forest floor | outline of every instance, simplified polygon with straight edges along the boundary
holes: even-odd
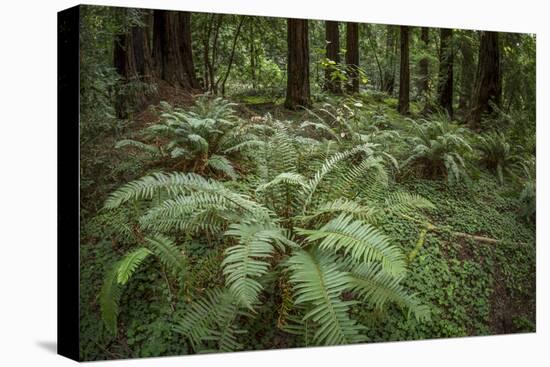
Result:
[[[535,226],[519,218],[515,201],[509,187],[499,185],[494,175],[483,171],[469,182],[450,186],[440,180],[421,179],[411,176],[400,177],[399,181],[392,183],[390,190],[404,189],[428,198],[437,208],[429,213],[429,221],[436,227],[450,228],[454,231],[496,239],[499,243],[490,243],[456,236],[447,231],[428,231],[425,242],[410,263],[410,275],[405,285],[432,309],[431,322],[423,323],[409,320],[396,306],[384,311],[357,305],[352,310],[367,327],[368,340],[372,342],[530,332],[535,331]],[[81,185],[81,356],[86,359],[142,357],[186,352],[180,349],[178,339],[166,325],[170,315],[170,305],[164,299],[161,274],[136,275],[122,299],[121,330],[116,338],[111,337],[102,326],[97,296],[102,284],[105,267],[124,252],[123,246],[109,237],[109,226],[96,215],[109,193],[123,184],[140,176],[150,168],[135,151],[113,149],[116,141],[133,135],[136,130],[159,119],[153,110],[146,110],[119,129],[102,131],[93,141],[83,143],[81,156],[83,161],[83,179]],[[274,319],[269,307],[247,329],[258,331],[242,337],[250,339],[245,343],[257,349],[294,346],[277,328],[275,319],[271,328],[265,321]],[[280,120],[301,120],[307,115],[306,111],[288,112],[281,105],[281,101],[247,98],[236,98],[238,114],[244,118],[267,113]],[[416,247],[419,232],[418,225],[397,217],[391,217],[381,226],[396,239],[407,255]],[[395,112],[396,100],[387,98],[381,100],[371,99],[362,101],[366,107],[383,115],[395,128],[408,122]]]

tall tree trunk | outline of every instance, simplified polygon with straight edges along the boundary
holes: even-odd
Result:
[[[395,78],[395,70],[394,63],[396,47],[395,26],[387,25],[386,28],[386,42],[384,64],[384,73],[383,79],[381,83],[381,91],[392,95],[394,90]]]
[[[153,49],[153,56],[159,77],[174,86],[190,89],[198,87],[198,83],[196,79],[195,74],[192,54],[191,39],[190,14],[185,12],[181,12],[161,10],[154,10]]]
[[[146,28],[134,26],[127,33],[116,35],[114,43],[113,61],[115,68],[125,83],[133,81],[151,83],[154,75],[153,64],[150,53]],[[143,93],[138,92],[130,96],[124,95],[118,95],[115,104],[116,113],[119,118],[126,118],[130,109],[142,110],[147,103],[147,96]]]
[[[474,53],[470,37],[465,36],[461,38],[460,47],[460,51],[462,56],[460,86],[459,103],[458,108],[464,116],[467,113],[470,103],[473,87],[475,75],[474,57]]]
[[[309,107],[311,103],[310,98],[309,65],[309,43],[308,20],[300,19],[293,19],[289,18],[287,21],[287,44],[288,48],[287,73],[287,90],[285,103],[285,107],[289,109],[295,109],[300,106]]]
[[[359,27],[358,23],[348,22],[346,26],[346,61],[349,77],[349,82],[347,88],[350,93],[359,93]]]
[[[418,86],[419,94],[426,99],[429,94],[429,61],[427,55],[429,44],[429,27],[422,27],[421,30],[422,52],[424,53],[423,57],[419,60],[419,74],[420,74]]]
[[[453,115],[453,67],[454,59],[453,34],[453,30],[442,28],[440,31],[440,60],[438,86],[438,103],[448,114],[451,118]]]
[[[409,104],[410,82],[409,57],[409,30],[410,30],[408,26],[400,26],[400,49],[401,53],[400,60],[400,75],[399,92],[398,109],[399,113],[404,115],[409,113]]]
[[[340,58],[339,51],[340,47],[339,40],[339,27],[338,22],[332,21],[325,21],[325,30],[326,52],[326,59],[335,63],[334,67],[329,64],[325,70],[325,81],[324,90],[334,93],[341,93],[341,83],[339,79],[335,79],[331,76],[335,70],[334,68],[340,63]]]
[[[499,45],[499,37],[497,32],[482,31],[481,35],[479,55],[477,72],[471,111],[469,121],[472,128],[477,129],[480,127],[480,122],[483,114],[489,114],[493,112],[490,101],[500,108],[502,87],[501,82],[500,54]]]
[[[196,89],[201,89],[196,76],[193,56],[191,24],[191,12],[178,12],[178,35],[180,38],[179,42],[181,58],[185,74],[189,81],[191,88]]]

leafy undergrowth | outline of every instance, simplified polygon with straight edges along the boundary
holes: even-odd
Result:
[[[529,332],[535,331],[535,225],[521,217],[517,189],[508,183],[502,185],[496,176],[485,170],[464,168],[464,180],[451,185],[447,181],[446,165],[439,167],[438,178],[422,176],[417,164],[401,165],[410,153],[411,121],[397,114],[394,107],[396,101],[382,95],[366,94],[345,102],[350,108],[338,108],[339,100],[318,97],[315,110],[288,112],[275,100],[245,95],[235,108],[243,120],[254,119],[269,113],[270,118],[299,124],[314,120],[314,116],[330,121],[331,134],[342,144],[354,144],[369,135],[393,157],[400,167],[390,169],[391,179],[384,196],[404,191],[427,198],[436,206],[423,216],[412,213],[414,221],[398,212],[391,212],[381,217],[379,227],[399,246],[409,262],[407,275],[402,283],[407,291],[430,309],[430,320],[419,320],[390,302],[379,308],[365,301],[352,305],[349,313],[365,327],[364,340],[371,342]],[[82,147],[81,290],[81,358],[88,360],[142,357],[195,353],[190,340],[174,331],[174,320],[189,314],[192,302],[207,294],[209,288],[225,285],[222,267],[225,246],[219,238],[182,233],[178,235],[190,269],[186,287],[177,290],[174,278],[152,258],[146,258],[140,266],[145,270],[136,272],[120,296],[116,335],[105,327],[102,319],[99,294],[104,283],[104,277],[122,256],[135,248],[132,238],[142,239],[145,235],[136,221],[143,209],[138,202],[115,211],[100,209],[110,193],[125,183],[161,169],[168,169],[171,156],[159,158],[139,149],[112,149],[119,140],[140,138],[142,128],[159,122],[161,110],[156,107],[140,118],[117,129],[103,129]],[[288,276],[277,277],[274,272],[263,276],[259,306],[254,308],[254,317],[238,316],[235,324],[246,333],[236,335],[242,350],[300,347],[313,344],[309,337],[288,332],[292,319],[292,289]],[[240,179],[225,182],[225,187],[251,194],[259,179],[254,173],[254,167],[244,159],[235,161],[232,156],[226,161],[233,164]],[[318,169],[318,162],[300,163],[298,156],[298,165],[303,165],[300,173],[307,177]],[[479,241],[472,237],[457,236],[456,232],[498,240],[494,242]],[[154,141],[159,146],[175,147],[169,141]],[[211,171],[214,177],[223,178],[222,174]],[[325,195],[327,188],[320,186],[320,192]],[[196,157],[201,157],[200,151],[193,151]],[[413,104],[412,110],[418,112],[418,107]]]

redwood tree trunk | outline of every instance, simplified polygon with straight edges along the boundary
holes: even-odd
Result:
[[[493,112],[490,102],[494,103],[496,106],[500,106],[502,89],[501,83],[500,55],[498,33],[494,32],[483,31],[481,35],[479,56],[477,72],[471,111],[469,121],[473,129],[479,129],[480,123],[483,114],[489,114]]]
[[[161,10],[154,10],[153,51],[153,56],[157,72],[160,78],[164,80],[173,86],[182,87],[186,89],[190,89],[198,87],[198,83],[195,76],[192,53],[190,27],[190,14],[185,12],[181,12]]]
[[[153,64],[150,53],[147,34],[147,30],[143,27],[134,26],[127,33],[116,35],[114,43],[113,62],[116,70],[125,83],[134,81],[151,83],[154,72]],[[118,118],[126,118],[130,109],[142,109],[147,103],[147,95],[136,93],[131,96],[118,95],[115,104],[116,113]]]
[[[441,107],[446,110],[449,116],[453,117],[453,72],[454,52],[452,42],[452,29],[446,29],[442,28],[440,31],[440,61],[438,85],[438,102]]]
[[[287,76],[287,90],[285,103],[285,107],[289,109],[295,109],[300,106],[309,107],[311,103],[310,98],[309,65],[308,21],[303,19],[289,19],[287,21],[287,43],[288,47]]]
[[[401,53],[400,62],[400,73],[399,94],[398,109],[399,113],[404,115],[409,113],[409,104],[410,82],[409,57],[409,30],[410,30],[408,26],[400,26],[400,49]]]
[[[185,75],[187,76],[190,86],[194,89],[200,89],[200,85],[196,77],[193,55],[191,31],[191,12],[178,12],[178,30],[180,53]]]
[[[333,61],[336,65],[340,64],[340,58],[339,51],[340,47],[339,42],[339,27],[338,22],[332,21],[325,21],[326,54],[326,58],[331,61]],[[334,71],[334,67],[328,66],[325,71],[325,82],[324,89],[330,92],[335,93],[341,93],[341,83],[339,79],[335,79],[331,76]]]
[[[349,78],[349,82],[347,88],[350,93],[359,93],[359,74],[358,70],[359,66],[359,28],[358,23],[348,22],[346,28],[346,62],[348,70]]]

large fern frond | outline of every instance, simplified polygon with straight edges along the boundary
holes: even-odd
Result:
[[[175,274],[180,274],[185,271],[185,257],[183,253],[170,238],[159,234],[152,237],[146,237],[145,240],[154,253],[166,267]]]
[[[213,155],[208,159],[207,164],[208,166],[216,171],[222,172],[223,173],[232,179],[237,179],[237,174],[231,162],[225,157],[218,155]]]
[[[121,289],[117,281],[118,268],[118,264],[114,264],[112,268],[106,274],[99,296],[100,309],[103,322],[108,331],[115,335],[117,334],[117,322],[119,311],[119,304],[121,293]]]
[[[257,217],[265,218],[269,217],[269,212],[266,208],[252,200],[246,195],[231,190],[227,188],[221,183],[217,181],[203,178],[202,176],[192,173],[172,172],[174,173],[154,173],[126,184],[111,194],[105,203],[104,208],[109,209],[116,208],[124,203],[132,200],[151,199],[157,194],[165,192],[172,196],[194,192],[200,192],[207,193],[242,210],[247,211]]]
[[[313,209],[309,215],[301,217],[299,218],[303,220],[308,220],[327,215],[344,213],[365,221],[369,221],[378,214],[380,210],[375,207],[365,206],[360,204],[355,201],[344,198],[338,198],[338,199],[326,202],[323,203]]]
[[[314,321],[318,326],[313,338],[316,345],[324,345],[347,344],[363,341],[365,337],[359,333],[364,328],[349,317],[349,308],[355,301],[345,301],[341,299],[342,292],[348,288],[350,278],[347,272],[341,271],[335,257],[315,251],[311,252],[302,250],[296,250],[288,260],[288,265],[291,273],[290,280],[294,287],[295,295],[295,301],[297,305],[304,304],[309,306],[309,310],[303,319]]]
[[[266,273],[269,267],[269,263],[265,259],[272,256],[274,242],[283,241],[283,235],[276,227],[253,223],[240,223],[231,225],[224,235],[238,238],[239,244],[228,248],[225,252],[225,258],[222,264],[227,285],[238,301],[245,307],[252,309],[253,304],[257,301],[258,295],[262,289],[262,285],[256,280]]]
[[[367,300],[378,308],[382,308],[387,302],[394,302],[402,308],[413,314],[417,320],[422,321],[430,320],[430,312],[428,307],[420,304],[420,301],[413,295],[409,295],[405,290],[400,283],[403,278],[397,278],[386,272],[381,268],[379,264],[374,264],[360,264],[354,267],[351,272],[350,290],[365,300]]]
[[[405,264],[404,257],[400,249],[390,243],[390,239],[373,226],[360,220],[354,220],[353,216],[342,214],[319,229],[315,230],[296,229],[297,233],[306,236],[306,242],[313,243],[319,241],[319,248],[325,250],[329,250],[334,252],[343,251],[344,254],[348,254],[357,261],[366,263],[371,262],[380,261],[385,270],[394,275],[403,273],[405,269]]]
[[[130,139],[124,139],[119,141],[115,144],[115,148],[118,149],[129,146],[137,148],[145,151],[149,153],[152,157],[156,157],[161,155],[161,153],[159,147],[154,145],[148,144],[138,141]]]
[[[185,336],[189,341],[195,351],[201,351],[202,345],[205,341],[218,341],[220,348],[229,349],[231,346],[234,350],[242,348],[231,335],[234,335],[237,331],[233,324],[233,322],[240,313],[231,293],[226,289],[215,288],[207,291],[204,296],[193,302],[189,308],[185,310],[185,314],[176,320],[175,331]]]
[[[392,212],[399,213],[408,213],[416,211],[419,209],[435,209],[435,205],[425,198],[419,195],[405,192],[396,192],[391,194],[386,198],[385,205],[385,209]]]
[[[342,161],[347,158],[360,152],[371,153],[371,144],[364,144],[356,147],[352,149],[342,152],[336,153],[329,158],[325,162],[322,166],[308,182],[307,188],[304,189],[304,212],[310,203],[317,188],[324,177],[330,172]]]
[[[130,278],[139,267],[144,260],[151,254],[150,250],[144,247],[141,247],[125,255],[119,263],[117,270],[117,282],[122,285],[126,284]]]

